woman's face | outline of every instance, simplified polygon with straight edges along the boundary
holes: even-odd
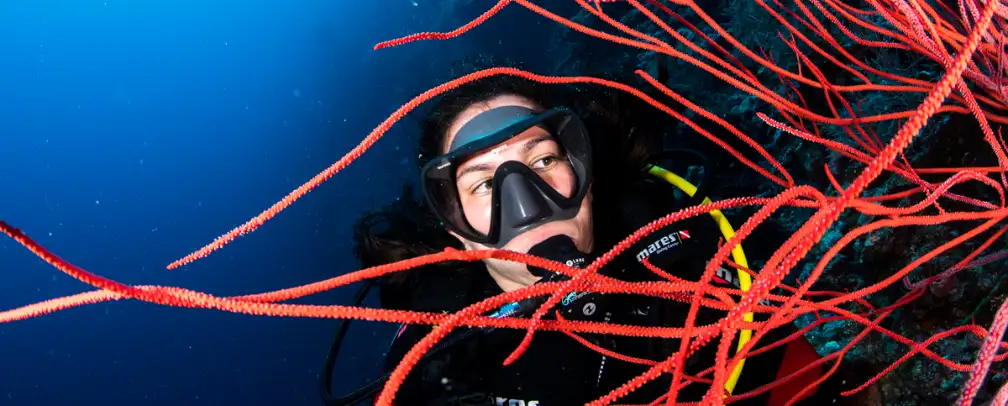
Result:
[[[464,214],[471,225],[477,230],[484,233],[489,231],[491,214],[492,178],[498,166],[507,161],[517,161],[523,163],[564,196],[569,197],[575,193],[576,180],[573,170],[557,142],[544,128],[532,127],[524,132],[458,165],[456,169],[457,187]],[[593,247],[591,209],[591,193],[589,192],[574,218],[546,223],[523,233],[508,242],[503,248],[524,253],[543,240],[556,235],[565,234],[572,238],[579,249],[588,253]],[[509,95],[502,95],[487,102],[474,105],[463,111],[449,129],[442,151],[450,144],[458,130],[476,115],[496,107],[514,105],[536,108],[534,104],[520,97]],[[456,235],[461,240],[471,249],[487,248]]]

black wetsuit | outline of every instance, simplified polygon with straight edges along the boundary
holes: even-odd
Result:
[[[525,330],[498,329],[491,332],[474,334],[416,365],[395,397],[398,405],[519,405],[530,406],[579,405],[595,400],[647,370],[648,366],[635,364],[604,356],[576,341],[561,331],[537,331],[530,346],[517,361],[505,368],[501,363],[519,345]],[[666,226],[631,248],[606,269],[608,275],[624,280],[661,280],[638,262],[638,253],[649,251],[648,261],[668,272],[685,279],[698,280],[704,268],[704,263],[714,252],[720,234],[708,214]],[[610,300],[602,307],[609,322],[629,325],[682,327],[689,305],[644,296],[606,295]],[[734,393],[745,393],[774,380],[814,360],[816,355],[804,339],[798,339],[793,346],[782,346],[773,351],[748,358]],[[669,186],[658,189],[642,188],[639,196],[627,196],[617,219],[624,224],[628,233],[663,214],[692,203],[668,204],[671,195],[653,196]],[[595,344],[622,354],[653,360],[663,360],[678,350],[679,340],[579,334]],[[412,325],[403,329],[393,343],[386,359],[386,369],[391,371],[411,347],[431,330],[430,326]],[[648,403],[668,391],[671,375],[664,374],[627,396],[617,399],[617,403]],[[806,385],[804,380],[734,404],[757,405],[778,404]],[[468,304],[502,292],[489,277],[478,279],[478,286],[469,286]],[[694,374],[709,366],[718,342],[713,342],[688,361],[687,372]],[[680,400],[699,400],[709,384],[692,384],[680,392]],[[799,404],[831,404],[835,391],[821,388],[817,394]],[[771,343],[795,331],[792,325],[776,329],[773,337],[764,338],[760,343]],[[417,296],[435,301],[451,300],[437,291]],[[708,312],[697,324],[707,324],[724,314]],[[448,289],[444,284],[434,281],[432,290]],[[427,309],[441,306],[427,303]],[[732,269],[725,279],[732,279]]]

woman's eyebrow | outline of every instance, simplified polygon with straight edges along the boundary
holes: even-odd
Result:
[[[460,172],[456,177],[461,178],[470,173],[477,172],[488,171],[492,169],[492,165],[483,163],[485,164],[481,164],[471,165],[467,166],[463,169]]]
[[[532,139],[528,141],[523,145],[521,149],[521,153],[527,153],[537,145],[542,142],[551,140],[552,136],[548,134],[545,134],[538,137]]]

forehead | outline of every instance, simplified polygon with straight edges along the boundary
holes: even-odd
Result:
[[[491,109],[503,106],[521,106],[539,110],[540,107],[526,99],[515,95],[500,95],[486,102],[474,104],[462,111],[448,129],[447,135],[441,146],[441,153],[445,152],[447,148],[451,144],[459,130],[467,123],[476,116]]]

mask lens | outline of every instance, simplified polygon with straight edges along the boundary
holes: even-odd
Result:
[[[423,175],[424,191],[428,202],[434,212],[438,214],[442,221],[463,235],[473,235],[480,234],[466,221],[456,185],[456,167],[450,158],[440,158],[429,164]]]
[[[565,164],[569,166],[573,172],[574,179],[571,191],[559,191],[569,198],[581,200],[577,197],[585,192],[591,176],[591,153],[590,142],[583,124],[571,113],[564,111],[545,116],[543,123],[555,137],[561,149],[561,157],[566,160]]]

